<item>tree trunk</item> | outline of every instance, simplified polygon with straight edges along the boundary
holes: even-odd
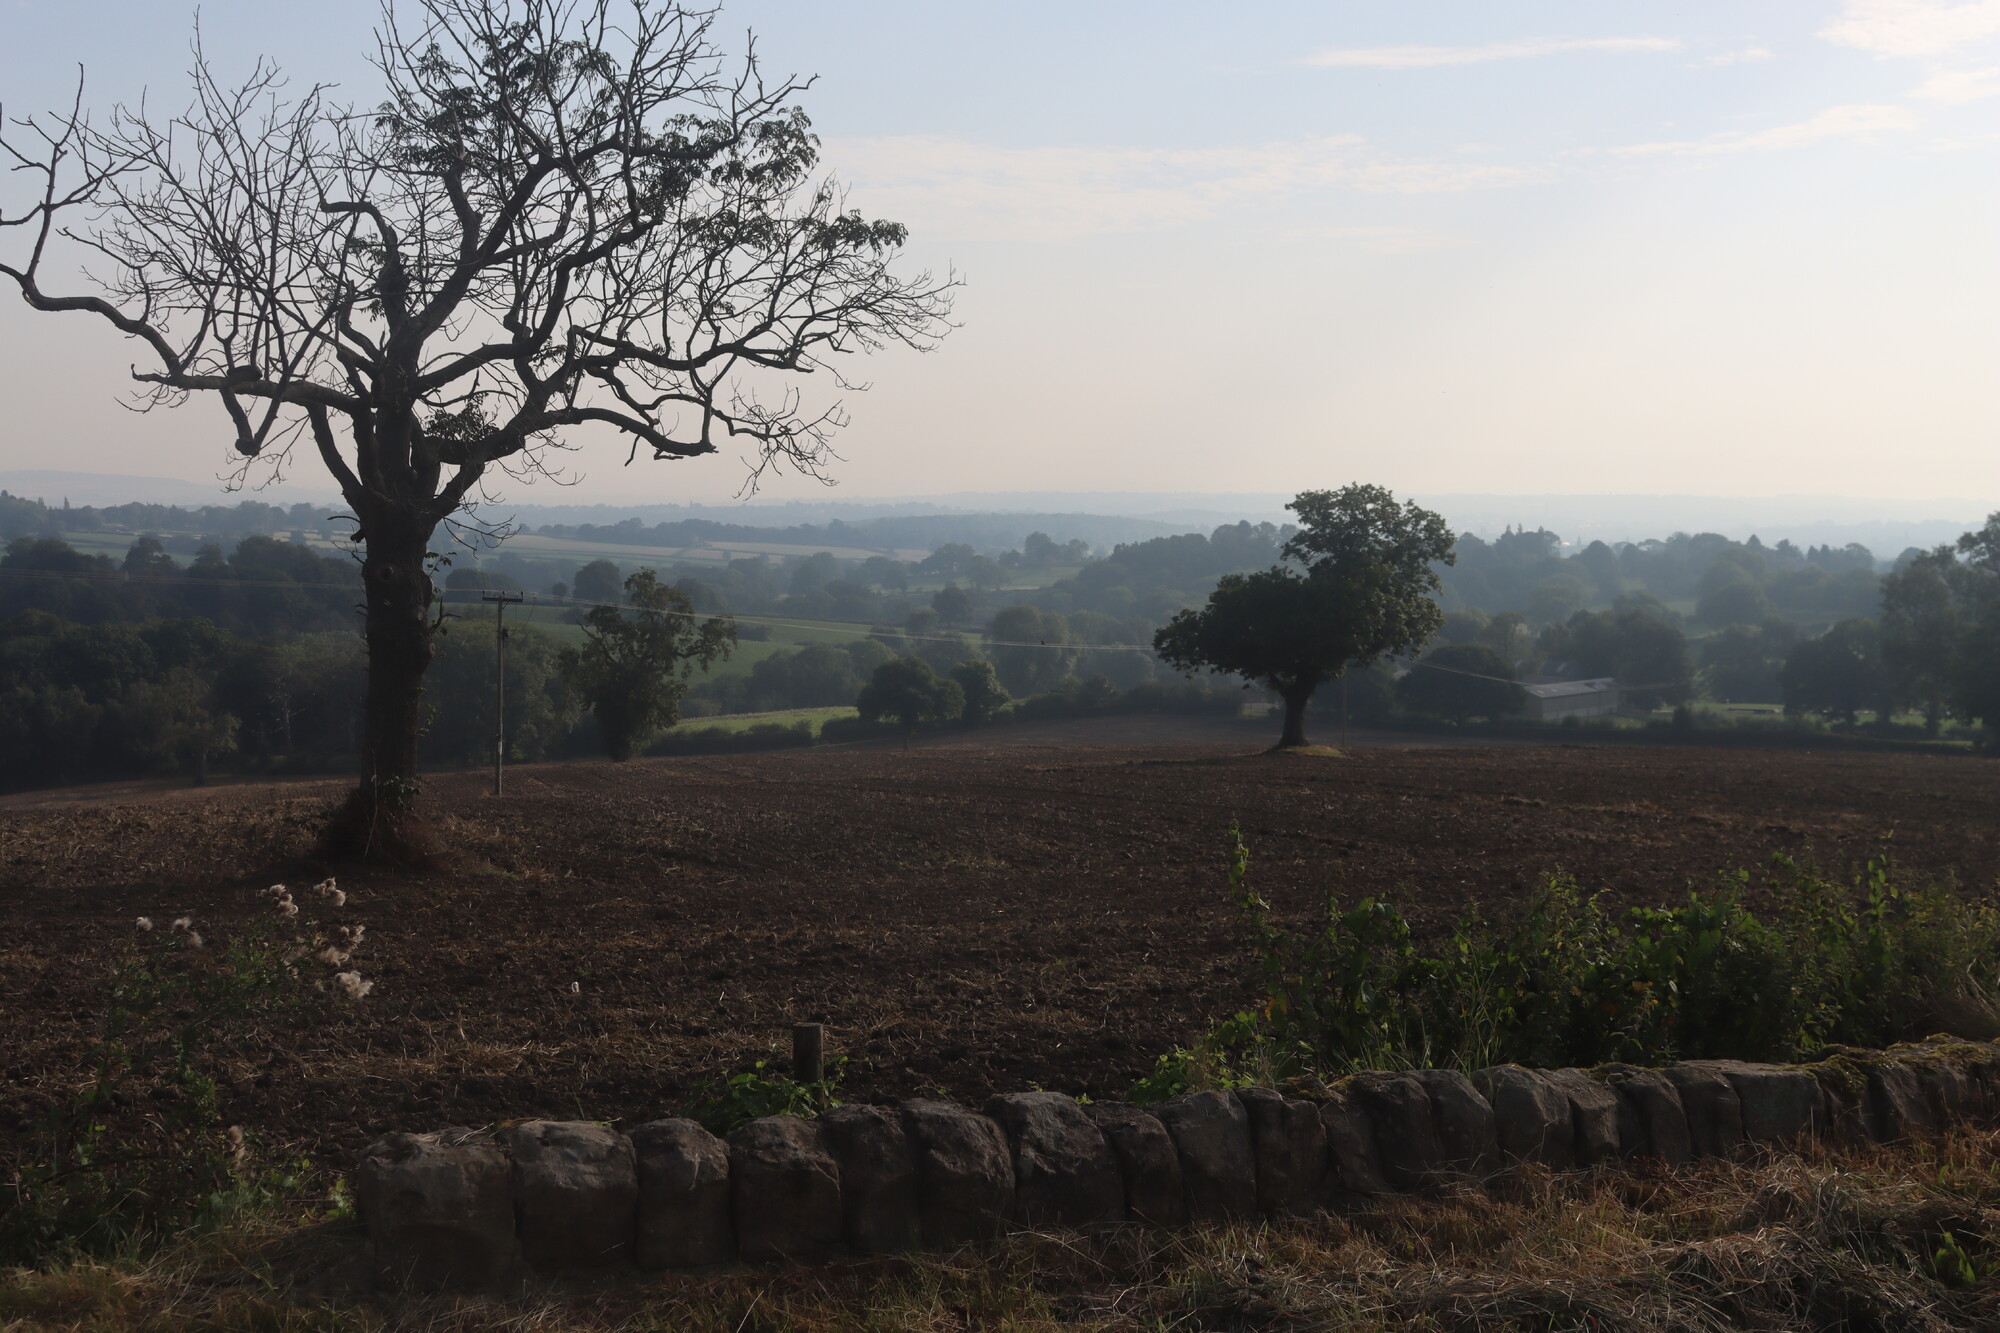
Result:
[[[416,808],[421,788],[418,755],[424,676],[432,657],[432,584],[424,564],[432,526],[416,516],[374,514],[364,518],[366,550],[363,566],[366,603],[367,682],[363,724],[361,781],[329,833],[329,851],[335,855],[407,865],[427,864],[437,855],[432,832]]]
[[[1315,683],[1289,689],[1280,694],[1284,704],[1284,718],[1283,731],[1278,745],[1280,749],[1304,747],[1308,744],[1305,733],[1305,719],[1306,709],[1315,688]]]

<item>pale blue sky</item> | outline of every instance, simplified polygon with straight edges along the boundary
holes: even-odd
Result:
[[[1413,491],[1811,493],[2000,502],[2000,0],[1737,0],[1700,4],[1410,0],[1309,4],[739,2],[724,7],[724,30],[755,29],[768,68],[821,76],[806,102],[858,207],[912,224],[914,260],[963,269],[962,327],[935,355],[882,358],[843,441],[842,491],[857,496],[1021,489],[1283,491],[1362,478]],[[135,419],[114,405],[128,352],[114,336],[0,302],[0,466],[209,477],[225,462],[227,430],[212,405]],[[1,0],[0,96],[10,114],[64,96],[67,66],[83,60],[98,103],[148,86],[177,101],[192,10],[175,5]],[[338,79],[365,101],[364,46],[373,4],[223,2],[202,7],[212,50],[226,69],[268,52],[298,77]],[[722,500],[742,478],[734,459],[620,468],[621,453],[584,451],[578,489],[515,499]]]

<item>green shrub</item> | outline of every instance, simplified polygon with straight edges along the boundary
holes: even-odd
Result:
[[[784,1074],[766,1073],[766,1062],[760,1060],[748,1071],[720,1079],[698,1089],[680,1114],[698,1122],[713,1133],[724,1136],[754,1120],[775,1115],[812,1116],[840,1104],[837,1095],[843,1058],[830,1061],[823,1080],[803,1084]]]
[[[1367,897],[1349,908],[1327,898],[1319,926],[1300,933],[1273,922],[1268,904],[1248,883],[1248,850],[1233,827],[1228,846],[1229,884],[1254,942],[1260,1004],[1219,1024],[1193,1047],[1172,1052],[1133,1093],[1154,1099],[1193,1087],[1272,1083],[1300,1074],[1335,1075],[1361,1068],[1476,1067],[1510,1061],[1547,1067],[1700,1058],[1791,1060],[1830,1043],[1880,1045],[1941,1030],[1972,1038],[2000,1034],[1993,997],[2000,992],[2000,908],[1987,901],[1965,901],[1948,887],[1906,888],[1886,861],[1870,862],[1854,884],[1843,884],[1786,857],[1775,857],[1765,873],[1767,894],[1781,909],[1762,917],[1745,902],[1751,876],[1740,872],[1675,906],[1614,912],[1563,874],[1551,874],[1510,927],[1489,927],[1473,909],[1434,948],[1420,948],[1406,919],[1393,904]]]

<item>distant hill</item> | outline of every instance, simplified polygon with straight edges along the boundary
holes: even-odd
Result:
[[[1014,549],[1029,532],[1044,531],[1060,543],[1079,538],[1095,547],[1214,528],[1227,522],[1285,522],[1284,493],[1043,492],[953,492],[920,497],[708,504],[503,504],[490,507],[488,518],[511,520],[524,531],[680,527],[692,535],[708,524],[709,535],[789,529],[801,542],[841,539],[839,545],[907,548],[960,540],[981,549]],[[1712,532],[1740,541],[1756,535],[1769,542],[1787,538],[1802,546],[1862,544],[1883,556],[1953,540],[2000,506],[2000,498],[1905,501],[1829,496],[1726,497],[1679,495],[1465,494],[1414,495],[1446,516],[1455,530],[1491,539],[1509,528],[1553,530],[1569,546],[1663,539],[1677,532]],[[45,470],[0,470],[0,490],[59,509],[63,505],[104,507],[139,502],[199,509],[250,502],[287,508],[304,503],[338,513],[343,508],[330,489],[307,482],[262,490],[228,492],[222,485],[168,478]]]

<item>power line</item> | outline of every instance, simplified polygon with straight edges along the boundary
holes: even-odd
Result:
[[[0,570],[0,576],[114,583],[139,587],[215,587],[264,590],[329,589],[358,593],[363,589],[351,583],[192,578],[184,575],[156,580],[128,575],[120,571],[104,572],[90,571]],[[892,632],[907,641],[950,643],[963,636],[914,634],[864,621],[808,620],[721,612],[739,622],[780,628],[820,629],[830,624]],[[986,646],[1030,648],[1077,648],[1152,651],[1152,644],[1058,643],[984,639]],[[606,605],[625,612],[648,609],[624,602],[613,603],[544,594],[528,594],[529,605],[591,608]],[[701,612],[666,612],[662,614],[693,618],[709,614]],[[438,589],[439,594],[482,591]]]
[[[137,586],[195,586],[275,590],[322,589],[358,592],[362,589],[351,583],[209,579],[177,576],[156,581],[119,572],[0,569],[0,576],[106,582]],[[877,632],[893,633],[906,642],[959,643],[964,634],[916,634],[863,621],[809,620],[721,612],[737,622],[779,628],[818,630],[830,625],[866,627],[868,637]],[[1153,644],[1089,643],[981,639],[985,647],[1100,650],[1154,652]],[[1498,683],[1520,685],[1521,681],[1453,668],[1422,659],[1388,655],[1386,661],[1410,669],[1424,669]],[[527,604],[578,608],[608,606],[621,611],[647,610],[636,605],[527,593]],[[1629,692],[1676,687],[1685,682],[1663,682],[1646,685],[1622,685],[1619,689]],[[662,614],[695,618],[709,613],[675,611]],[[442,598],[448,591],[479,592],[486,590],[437,590]]]

